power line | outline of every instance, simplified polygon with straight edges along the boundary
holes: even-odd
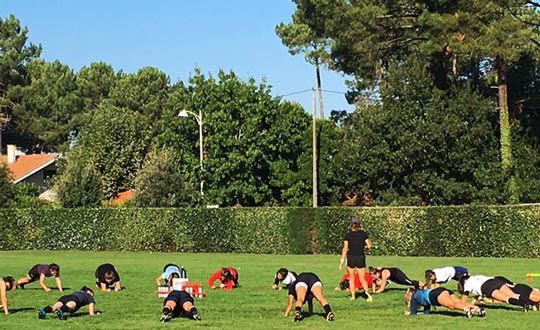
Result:
[[[312,91],[312,89],[307,89],[305,90],[294,92],[287,94],[282,95],[278,95],[278,97],[285,97],[294,95]]]

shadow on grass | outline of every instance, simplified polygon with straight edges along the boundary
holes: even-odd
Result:
[[[463,312],[448,310],[436,310],[438,311],[433,311],[429,314],[446,315],[444,316],[458,317],[462,317],[466,318],[466,316]]]
[[[14,314],[20,312],[31,311],[33,310],[37,312],[37,309],[28,307],[23,307],[25,308],[9,308],[9,312],[10,314]]]
[[[494,310],[512,310],[520,312],[523,312],[522,308],[521,308],[518,306],[511,305],[500,303],[502,304],[492,304],[482,305],[483,308],[487,310],[493,309]]]

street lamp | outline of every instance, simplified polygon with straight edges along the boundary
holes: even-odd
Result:
[[[201,172],[203,169],[203,119],[201,110],[199,110],[197,114],[191,111],[183,109],[178,114],[179,117],[189,117],[189,115],[192,115],[196,120],[199,126],[199,142],[200,160],[200,166]],[[201,178],[200,189],[201,196],[204,196],[203,188],[204,184],[204,182]]]

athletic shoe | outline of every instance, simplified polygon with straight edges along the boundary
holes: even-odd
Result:
[[[300,322],[302,320],[302,316],[300,312],[299,311],[295,311],[293,318],[293,322]]]
[[[485,310],[482,308],[478,306],[475,309],[476,312],[479,317],[485,317]]]
[[[326,320],[329,321],[334,321],[334,315],[332,311],[330,311],[326,316]]]
[[[367,295],[366,302],[372,302],[373,301],[373,297],[370,295],[366,293]]]
[[[197,314],[199,313],[193,313],[192,316],[193,320],[197,321],[201,321],[201,319],[199,315]]]
[[[21,288],[19,289],[24,289],[25,288],[25,284],[17,284],[17,287]]]
[[[40,308],[38,311],[38,319],[45,319],[46,315],[46,312],[42,309]]]
[[[532,306],[532,310],[534,311],[538,311],[540,308],[539,309],[539,305],[538,303],[534,303]]]
[[[473,314],[472,316],[472,311],[470,307],[465,307],[464,311],[467,317],[468,318],[472,318]]]
[[[169,321],[172,317],[172,313],[164,313],[161,315],[160,322],[165,322]]]
[[[56,312],[57,316],[59,320],[65,320],[63,311],[60,309],[59,308]]]

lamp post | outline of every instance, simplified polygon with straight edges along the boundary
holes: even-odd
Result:
[[[203,170],[203,119],[201,110],[199,110],[197,114],[191,111],[183,109],[178,114],[179,117],[189,117],[189,115],[191,115],[196,119],[197,123],[199,126],[199,147],[200,155],[199,159],[201,171]],[[204,196],[203,185],[204,187],[204,182],[201,178],[200,186],[200,190],[201,196]]]

